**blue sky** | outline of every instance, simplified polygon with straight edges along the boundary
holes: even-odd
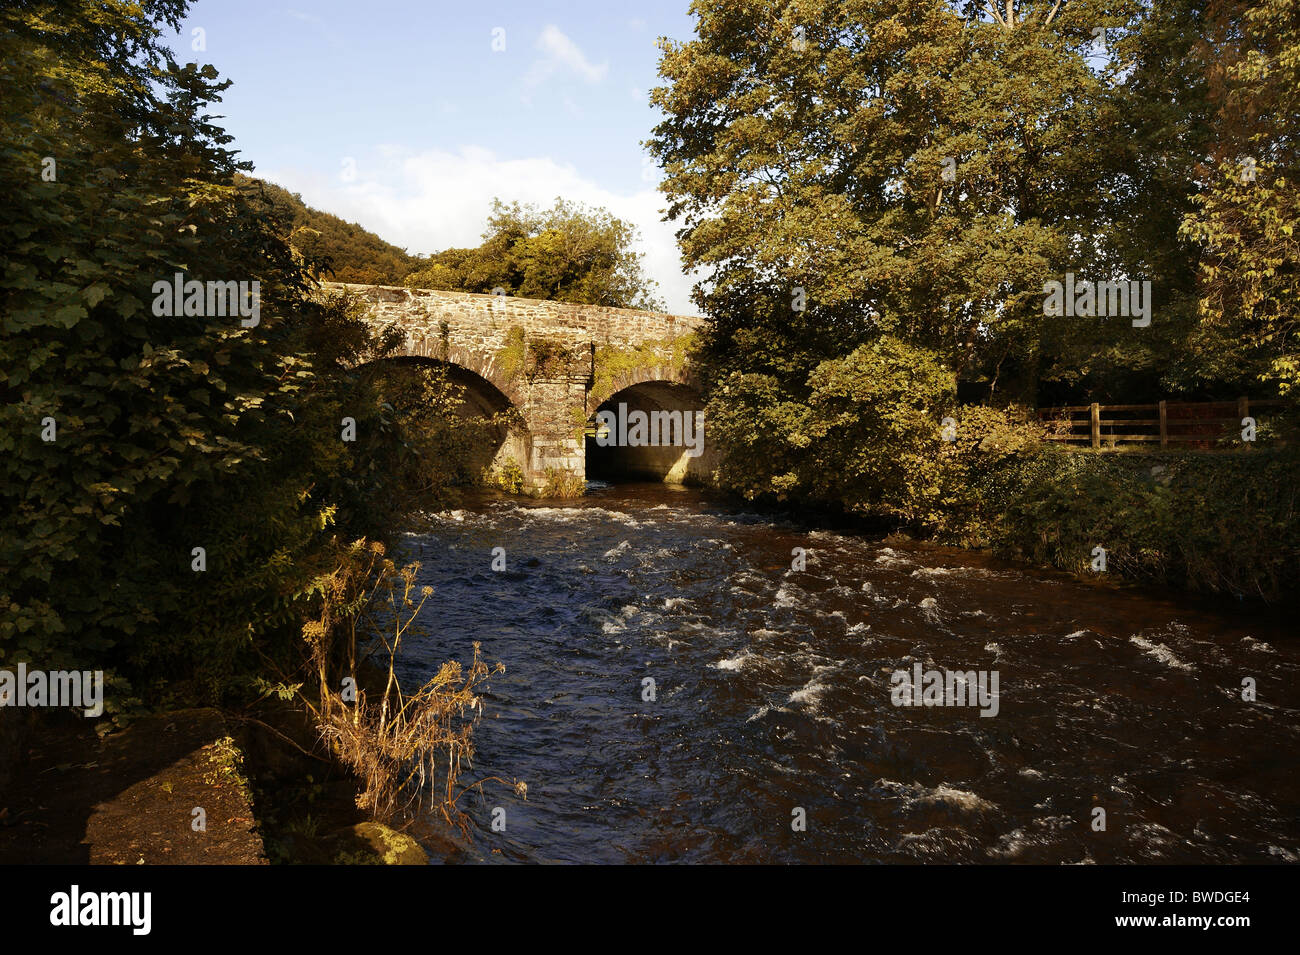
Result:
[[[672,312],[692,313],[689,277],[683,276],[671,226],[660,221],[665,201],[655,188],[659,176],[642,146],[659,117],[648,101],[648,90],[657,84],[657,36],[688,40],[694,27],[685,0],[624,4],[605,2],[447,3],[385,0],[272,3],[254,0],[197,0],[173,45],[182,61],[211,62],[233,85],[216,111],[255,173],[300,193],[309,204],[356,222],[416,254],[478,244],[492,197],[549,204],[557,196],[604,206],[640,228],[647,269]]]

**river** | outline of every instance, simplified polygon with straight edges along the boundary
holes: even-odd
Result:
[[[433,518],[429,531],[410,535],[404,558],[422,560],[419,582],[432,585],[428,635],[403,653],[403,681],[422,682],[447,658],[469,659],[472,640],[507,670],[492,679],[476,734],[477,756],[465,780],[491,776],[527,782],[526,800],[495,782],[463,798],[473,826],[466,857],[489,862],[819,862],[1219,863],[1300,861],[1300,652],[1294,627],[1226,602],[1212,607],[1174,596],[1102,586],[960,550],[813,528],[666,485],[596,486],[571,503],[493,499]],[[921,669],[997,673],[996,706],[895,706],[891,675]],[[490,569],[495,547],[505,548],[505,571]],[[1255,680],[1255,701],[1242,700],[1245,678]],[[806,569],[793,569],[795,548],[804,548]]]

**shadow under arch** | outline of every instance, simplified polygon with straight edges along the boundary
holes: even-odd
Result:
[[[460,399],[454,411],[458,417],[469,420],[483,420],[485,440],[475,447],[470,463],[476,474],[486,467],[503,467],[512,460],[522,468],[530,460],[531,436],[514,400],[491,381],[475,371],[454,362],[432,357],[414,355],[398,355],[378,359],[367,364],[417,368],[423,367],[441,370],[449,382],[460,390]]]
[[[703,428],[703,397],[695,387],[675,381],[662,379],[645,381],[623,387],[600,404],[588,420],[586,431],[586,474],[589,479],[613,482],[628,481],[653,481],[682,484],[705,484],[713,467]],[[609,416],[626,427],[606,428]],[[644,439],[635,432],[639,420],[645,424]]]

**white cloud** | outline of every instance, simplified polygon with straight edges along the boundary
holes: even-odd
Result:
[[[300,194],[309,205],[358,223],[382,238],[415,253],[427,254],[451,247],[471,247],[479,245],[493,197],[549,207],[556,197],[605,208],[636,227],[642,235],[638,250],[644,253],[643,266],[648,276],[659,283],[658,293],[672,313],[697,314],[689,296],[693,279],[683,274],[672,223],[660,222],[667,201],[650,185],[629,194],[615,193],[583,177],[574,167],[546,157],[500,159],[488,149],[470,146],[454,152],[438,150],[416,153],[387,144],[358,159],[354,182],[291,170],[258,170],[256,174]]]
[[[589,83],[594,84],[602,82],[608,72],[608,63],[592,64],[581,49],[555,25],[550,24],[543,29],[534,46],[545,55],[534,62],[525,78],[525,86],[531,89],[539,85],[560,69],[564,69],[576,74]]]

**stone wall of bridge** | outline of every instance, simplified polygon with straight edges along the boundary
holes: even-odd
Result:
[[[494,463],[501,466],[511,459],[523,469],[526,485],[535,491],[545,485],[549,473],[559,472],[586,478],[583,425],[596,409],[592,404],[609,396],[593,394],[597,348],[628,349],[673,340],[694,332],[704,321],[696,317],[491,295],[398,287],[326,283],[326,289],[346,290],[366,306],[370,320],[378,326],[396,325],[405,335],[402,356],[444,362],[472,373],[484,383],[478,406],[504,401],[518,411],[522,423],[505,438]],[[644,367],[620,372],[616,387],[624,388],[651,381],[669,381],[689,387],[693,384],[689,368],[651,362]]]

